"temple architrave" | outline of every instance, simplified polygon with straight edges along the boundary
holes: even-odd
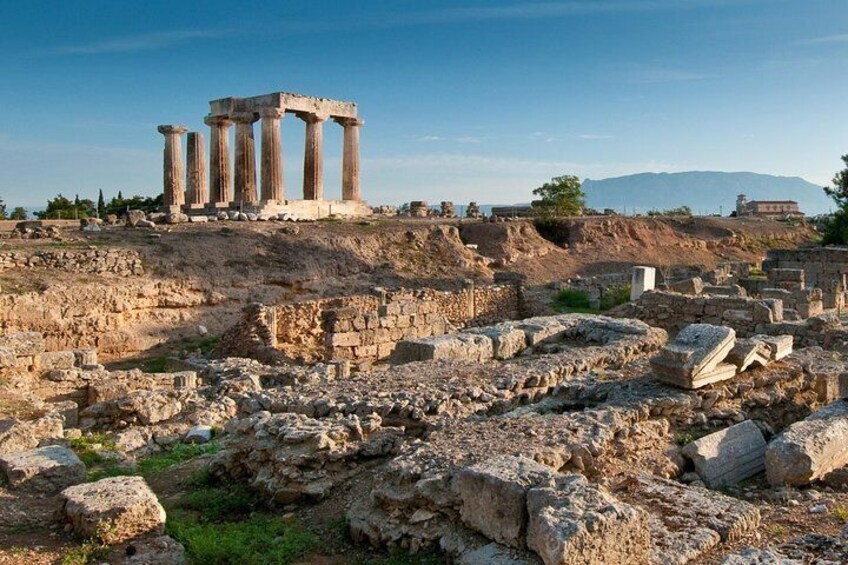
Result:
[[[202,133],[189,131],[187,138],[186,168],[184,172],[181,139],[188,128],[180,125],[162,125],[157,128],[165,137],[164,166],[164,208],[169,213],[208,214],[234,210],[268,215],[289,214],[303,218],[315,219],[328,216],[366,216],[372,213],[371,208],[361,199],[359,128],[365,123],[358,117],[356,103],[313,97],[283,92],[246,98],[222,98],[210,102],[210,113],[203,120],[210,128],[210,143],[207,175],[205,145]],[[305,132],[302,198],[291,198],[291,192],[284,185],[281,131],[288,113],[305,122]],[[329,120],[343,127],[342,200],[324,200],[323,167],[323,127]],[[257,175],[257,145],[254,133],[254,123],[260,121],[259,170]],[[234,126],[232,158],[230,152],[230,128]]]

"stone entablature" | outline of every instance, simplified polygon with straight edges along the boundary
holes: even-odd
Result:
[[[365,122],[358,117],[356,104],[283,92],[246,98],[226,98],[210,101],[210,114],[203,120],[210,128],[211,140],[209,158],[208,190],[206,183],[204,145],[202,133],[190,132],[188,142],[188,171],[183,171],[181,137],[188,129],[178,125],[162,125],[157,128],[165,137],[164,170],[164,204],[167,212],[207,213],[228,210],[269,214],[296,213],[313,219],[332,214],[343,216],[362,216],[371,214],[370,208],[362,201],[360,183],[360,142],[359,129]],[[282,120],[289,112],[305,122],[304,166],[302,199],[287,199],[283,173]],[[323,126],[329,119],[344,128],[342,166],[342,200],[324,200],[323,163]],[[235,123],[232,178],[230,168],[229,127]],[[253,123],[261,119],[261,143],[257,154]],[[327,202],[329,206],[297,206],[302,201]],[[261,165],[257,175],[257,156]]]

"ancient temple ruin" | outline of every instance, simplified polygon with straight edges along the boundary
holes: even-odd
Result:
[[[210,129],[209,167],[207,175],[205,145],[202,133],[188,132],[184,171],[181,141],[188,128],[181,125],[160,125],[157,130],[165,136],[163,191],[165,211],[172,213],[209,214],[234,210],[270,215],[289,214],[310,218],[330,216],[361,216],[371,214],[371,208],[361,199],[359,129],[365,123],[357,116],[357,104],[284,92],[245,98],[230,97],[210,101],[210,114],[203,119]],[[288,113],[306,122],[302,198],[287,197],[283,173],[283,151],[281,139],[281,121]],[[323,124],[330,119],[343,127],[342,200],[328,200],[324,199],[323,164]],[[261,120],[260,165],[257,185],[257,163],[254,123]],[[234,148],[231,158],[229,128],[235,123]]]

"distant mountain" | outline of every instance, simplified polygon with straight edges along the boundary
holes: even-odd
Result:
[[[745,194],[749,200],[793,200],[798,202],[801,210],[808,215],[825,213],[835,208],[832,200],[826,195],[821,187],[798,177],[784,177],[746,172],[683,172],[679,173],[644,173],[600,180],[585,180],[582,187],[587,196],[587,205],[599,211],[609,208],[630,214],[688,206],[697,214],[713,214],[721,212],[726,216],[735,209],[737,194]]]

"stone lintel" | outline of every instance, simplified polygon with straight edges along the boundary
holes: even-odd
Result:
[[[259,120],[259,115],[255,112],[232,112],[229,116],[233,121],[237,123],[250,124],[254,123]]]
[[[322,123],[328,120],[330,116],[326,114],[320,114],[305,112],[297,112],[296,116],[301,119],[307,123]]]
[[[272,118],[281,119],[285,117],[286,110],[283,108],[259,108],[258,112],[261,118]]]
[[[301,112],[320,114],[337,117],[357,117],[357,108],[356,103],[308,96],[285,92],[277,92],[264,95],[244,98],[230,97],[210,101],[211,114],[229,114],[240,111],[258,111],[263,108],[279,108],[292,113]]]

